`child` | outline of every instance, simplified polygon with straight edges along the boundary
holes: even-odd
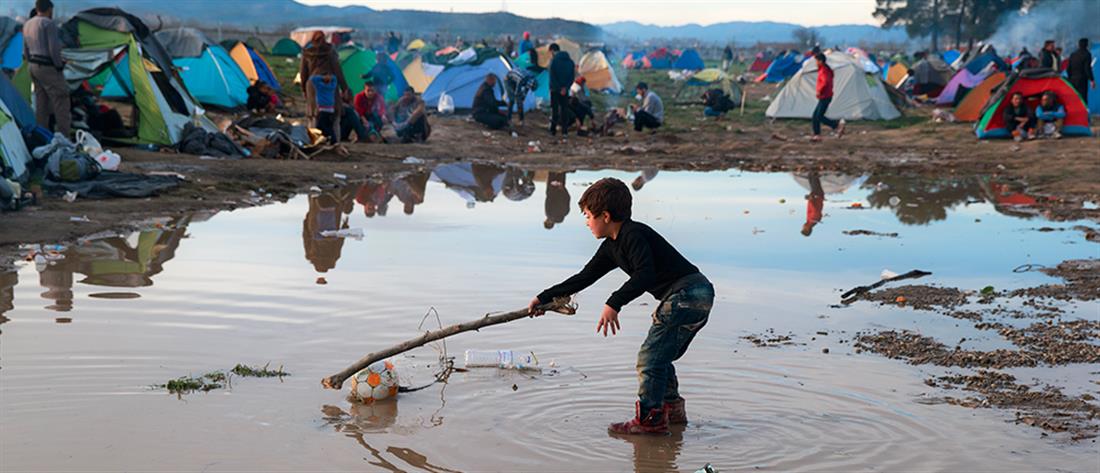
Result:
[[[560,296],[568,296],[586,288],[618,266],[631,277],[607,299],[595,331],[606,334],[609,328],[614,336],[620,329],[618,314],[622,307],[647,291],[661,301],[652,316],[653,322],[638,354],[639,394],[634,418],[625,422],[610,424],[608,431],[617,434],[659,434],[668,432],[668,424],[687,424],[685,402],[678,392],[678,382],[672,362],[683,356],[696,333],[706,324],[714,297],[713,285],[669,243],[650,227],[631,219],[631,194],[625,183],[615,178],[605,178],[596,182],[585,191],[578,203],[594,236],[603,241],[592,258],[579,273],[544,291],[529,303],[532,316],[541,315],[537,307]]]
[[[343,110],[342,104],[338,103],[337,82],[332,74],[319,74],[311,77],[308,82],[306,93],[314,98],[310,103],[315,119],[315,127],[321,130],[324,136],[334,142],[338,142],[337,126],[338,124],[336,110]]]
[[[1062,137],[1061,130],[1066,114],[1064,106],[1058,103],[1056,95],[1050,91],[1042,93],[1040,105],[1035,110],[1039,133],[1043,136],[1058,139]]]
[[[1022,93],[1016,92],[1011,95],[1009,105],[1004,109],[1003,114],[1005,125],[1010,129],[1014,140],[1019,141],[1026,139],[1031,140],[1035,139],[1035,124],[1036,120],[1034,114],[1027,106]]]

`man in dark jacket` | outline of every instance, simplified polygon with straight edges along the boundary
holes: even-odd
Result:
[[[337,52],[333,45],[327,42],[323,32],[317,31],[313,35],[309,44],[303,49],[299,72],[303,94],[306,94],[306,86],[313,75],[319,75],[330,74],[336,76],[338,83],[338,91],[343,95],[348,95],[345,99],[350,99],[350,92],[340,64]],[[307,102],[309,97],[307,94]]]
[[[557,43],[549,45],[549,50],[553,56],[549,66],[550,77],[549,82],[549,87],[551,107],[551,118],[550,131],[551,135],[556,135],[558,126],[561,126],[563,135],[567,134],[571,120],[568,104],[568,96],[569,90],[575,78],[575,65],[568,53],[561,51]]]
[[[1056,72],[1060,71],[1061,58],[1056,49],[1054,40],[1047,40],[1044,44],[1043,48],[1040,53],[1040,68],[1052,70]]]
[[[508,117],[499,107],[509,105],[497,98],[495,90],[497,82],[497,76],[491,73],[486,76],[484,81],[476,92],[473,103],[473,118],[478,122],[483,124],[489,128],[495,130],[503,128],[508,125]]]
[[[1093,59],[1089,50],[1089,42],[1087,38],[1081,38],[1078,43],[1079,48],[1069,56],[1069,62],[1067,70],[1070,83],[1086,103],[1088,99],[1088,88],[1096,88],[1095,78],[1093,74],[1092,63]]]

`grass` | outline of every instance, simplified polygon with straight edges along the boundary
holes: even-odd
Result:
[[[228,371],[212,371],[198,377],[186,376],[172,379],[163,384],[154,385],[153,388],[165,389],[170,393],[180,396],[196,392],[207,392],[217,389],[221,389],[230,385],[232,375],[243,377],[281,377],[291,376],[281,366],[276,370],[269,369],[269,364],[259,368],[254,367],[243,364],[237,364],[234,368]]]
[[[230,372],[242,377],[282,377],[289,376],[289,373],[283,371],[282,366],[281,366],[276,370],[269,369],[269,364],[265,365],[261,368],[257,368],[242,364],[237,364]]]

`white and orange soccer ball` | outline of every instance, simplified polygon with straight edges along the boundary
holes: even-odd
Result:
[[[351,380],[351,398],[366,404],[396,396],[398,392],[398,378],[396,369],[391,361],[380,361],[372,364],[355,374]]]

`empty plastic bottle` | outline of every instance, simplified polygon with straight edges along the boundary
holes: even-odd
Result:
[[[506,369],[527,370],[531,370],[535,371],[540,370],[537,359],[532,352],[518,352],[510,350],[467,350],[465,353],[465,365],[467,368],[478,367],[492,367]]]

